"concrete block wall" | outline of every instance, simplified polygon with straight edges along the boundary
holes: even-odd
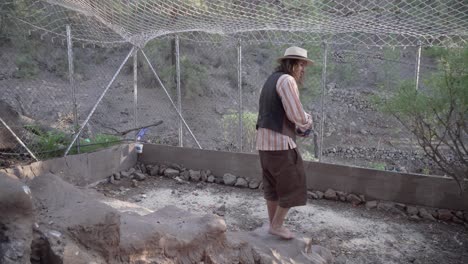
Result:
[[[309,189],[324,191],[329,188],[349,193],[364,194],[367,199],[385,200],[408,204],[456,210],[468,210],[468,193],[461,194],[455,181],[449,178],[383,171],[356,167],[306,161],[304,163],[307,176],[307,184]],[[261,179],[261,171],[258,154],[238,153],[184,148],[160,145],[144,144],[143,153],[139,155],[138,160],[146,164],[169,163],[177,163],[187,168],[199,170],[211,170],[214,175],[221,177],[227,172],[250,180],[255,179]]]
[[[61,177],[65,180],[78,186],[84,186],[103,179],[115,172],[126,170],[135,165],[137,161],[137,155],[133,144],[125,144],[90,153],[86,153],[36,162],[29,165],[0,170],[2,172],[14,175],[24,182],[42,174],[50,172]]]

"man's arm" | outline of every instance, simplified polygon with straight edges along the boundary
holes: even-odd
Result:
[[[292,122],[302,131],[312,128],[312,119],[310,115],[304,112],[302,104],[300,101],[298,88],[296,82],[292,76],[288,75],[283,75],[278,81],[277,89],[276,90],[280,97],[288,119]]]

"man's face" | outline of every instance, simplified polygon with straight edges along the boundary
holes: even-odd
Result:
[[[294,74],[297,78],[297,80],[302,80],[303,76],[304,78],[305,70],[306,65],[307,67],[307,62],[303,61],[299,61],[295,68],[294,69]]]

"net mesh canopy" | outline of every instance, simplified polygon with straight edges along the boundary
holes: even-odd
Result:
[[[181,37],[197,41],[215,41],[220,38],[234,38],[249,42],[302,43],[323,42],[371,46],[440,46],[449,47],[466,45],[468,38],[468,2],[464,0],[310,0],[176,0],[169,1],[147,0],[5,0],[0,5],[2,14],[20,28],[30,31],[38,31],[54,39],[66,40],[65,24],[72,27],[74,40],[99,45],[116,45],[126,43],[143,46],[150,40],[177,34]]]

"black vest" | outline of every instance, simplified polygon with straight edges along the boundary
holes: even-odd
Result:
[[[295,124],[290,121],[287,117],[281,99],[276,91],[277,82],[280,77],[286,73],[280,72],[275,72],[269,76],[264,85],[261,92],[259,102],[259,113],[256,128],[266,128],[282,134],[286,135],[290,137],[295,141],[296,138],[295,133]]]

